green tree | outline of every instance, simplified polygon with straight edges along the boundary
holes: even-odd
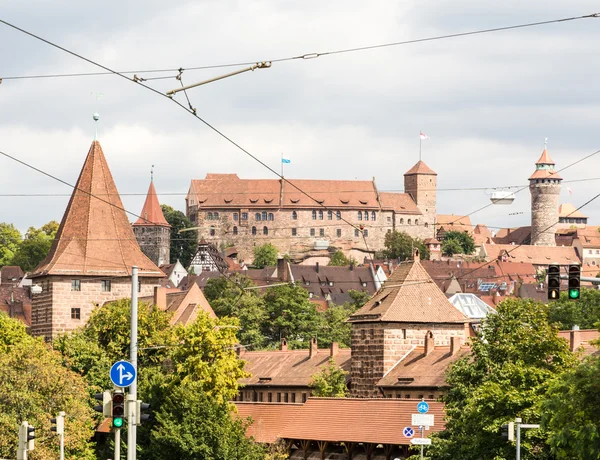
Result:
[[[343,252],[344,251],[338,250],[331,256],[329,263],[327,264],[330,266],[348,266],[352,264],[352,263],[356,263],[356,260],[354,259],[347,258]]]
[[[150,448],[151,458],[158,460],[173,458],[184,460],[208,459],[215,460],[263,460],[265,453],[263,448],[244,435],[248,422],[232,416],[231,408],[226,401],[216,402],[206,395],[203,386],[198,382],[190,381],[177,387],[167,397],[164,403],[156,415],[157,423],[152,432]]]
[[[600,451],[600,356],[591,356],[576,368],[558,377],[550,388],[546,400],[543,405],[542,425],[550,433],[548,441],[557,459],[574,460],[594,460],[598,458]]]
[[[473,237],[469,234],[465,232],[459,231],[447,231],[444,236],[444,240],[442,246],[442,251],[444,251],[444,244],[448,244],[450,240],[451,241],[455,241],[458,245],[460,247],[460,251],[454,252],[451,255],[458,253],[462,254],[471,255],[475,250],[475,243]]]
[[[58,454],[58,445],[55,439],[45,435],[50,427],[49,419],[64,410],[68,415],[65,424],[65,453],[68,458],[87,459],[91,460],[95,458],[90,440],[93,436],[94,426],[93,412],[84,380],[81,376],[64,367],[60,354],[50,349],[39,339],[33,339],[25,334],[22,326],[5,314],[0,312],[0,343],[4,350],[0,354],[0,458],[12,458],[16,457],[17,441],[17,430],[19,422],[26,420],[36,428],[35,450],[30,455],[31,459],[43,459],[56,458]],[[9,337],[4,335],[5,329],[11,332]]]
[[[19,230],[12,224],[4,223],[0,223],[0,267],[11,264],[15,254],[17,251],[22,240],[22,236]]]
[[[317,336],[321,322],[315,304],[310,301],[308,293],[302,286],[289,284],[269,288],[263,297],[266,308],[268,321],[263,322],[262,331],[268,342],[273,345],[279,343],[281,338],[287,338],[289,346],[293,348],[306,348],[310,342],[311,337]]]
[[[463,252],[462,248],[459,242],[453,239],[445,239],[442,244],[442,254],[445,256],[452,256],[455,254],[462,254]]]
[[[11,263],[19,266],[25,271],[33,271],[41,261],[47,256],[56,235],[59,225],[56,221],[51,221],[38,229],[30,227],[15,253]]]
[[[348,293],[352,300],[352,303],[355,309],[356,310],[360,308],[370,299],[371,295],[367,292],[365,291],[349,290]]]
[[[572,329],[573,325],[577,325],[584,329],[595,328],[600,320],[600,291],[593,289],[581,289],[580,295],[580,299],[575,302],[568,299],[567,292],[561,292],[559,300],[550,302],[549,307],[549,318],[550,322],[557,323],[561,330]]]
[[[197,250],[198,244],[198,231],[192,230],[179,233],[180,230],[194,227],[194,225],[183,212],[176,210],[172,207],[167,205],[161,205],[164,217],[171,226],[170,258],[170,262],[175,263],[178,259],[184,267],[188,267]]]
[[[253,265],[257,268],[263,268],[267,266],[273,266],[277,264],[278,252],[276,247],[270,243],[266,243],[266,244],[259,246],[254,247],[254,258]]]
[[[412,260],[414,249],[419,248],[420,259],[429,259],[429,251],[422,241],[418,238],[414,238],[404,232],[393,231],[386,234],[384,244],[386,249],[383,252],[384,257],[389,259]]]
[[[346,377],[348,373],[336,365],[334,358],[330,358],[327,366],[313,376],[311,382],[312,392],[313,396],[322,397],[345,397],[348,393],[348,388],[346,382]]]
[[[548,322],[548,307],[530,300],[508,299],[498,305],[497,314],[487,316],[480,332],[472,340],[471,354],[458,360],[451,366],[446,379],[449,389],[443,399],[446,404],[446,429],[437,435],[429,451],[433,459],[477,458],[486,459],[507,459],[514,456],[514,447],[500,437],[501,425],[519,416],[528,423],[537,423],[540,419],[540,407],[550,384],[555,376],[572,368],[577,363],[565,340],[558,337],[557,328]],[[522,450],[524,459],[551,459],[549,447],[545,442],[546,433],[541,430],[523,430]]]

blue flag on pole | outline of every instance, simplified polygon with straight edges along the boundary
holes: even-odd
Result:
[[[291,163],[291,160],[283,158],[282,159],[282,163],[287,164]]]

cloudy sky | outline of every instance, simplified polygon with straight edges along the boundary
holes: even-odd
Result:
[[[374,175],[381,190],[403,190],[403,173],[418,160],[420,129],[432,139],[423,143],[423,160],[438,173],[439,189],[525,185],[548,136],[548,149],[559,169],[599,149],[598,127],[600,120],[600,18],[459,38],[285,62],[188,91],[198,114],[277,171],[282,151],[291,161],[285,172],[290,179],[371,179]],[[600,11],[598,1],[516,0],[493,2],[477,0],[365,1],[214,0],[167,2],[154,0],[85,2],[57,0],[0,0],[0,18],[117,70],[168,69],[267,60],[298,55],[584,15]],[[139,213],[148,185],[151,165],[155,164],[155,183],[162,201],[182,210],[191,178],[203,178],[207,172],[234,172],[244,178],[270,178],[274,175],[171,102],[117,76],[5,80],[0,85],[0,150],[74,184],[96,130],[91,114],[99,112],[98,134],[126,208]],[[0,221],[13,222],[22,230],[62,217],[70,192],[69,188],[0,156]],[[98,71],[96,67],[0,24],[0,77]],[[511,206],[493,206],[472,215],[472,222],[495,226],[527,225],[531,216],[529,190],[523,190]],[[438,191],[438,213],[468,214],[490,202],[485,191]],[[564,187],[560,200],[580,205],[597,193],[599,181],[571,182],[572,197]],[[600,154],[561,173],[565,181],[599,177]],[[183,72],[183,83],[190,84],[232,71],[232,67]],[[163,93],[178,86],[179,82],[172,78],[147,82]],[[583,209],[598,224],[600,199]],[[175,76],[176,72],[162,72],[144,77]],[[54,194],[48,197],[10,195]]]

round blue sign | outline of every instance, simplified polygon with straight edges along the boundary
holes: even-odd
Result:
[[[110,378],[114,385],[118,387],[124,388],[129,386],[135,381],[136,375],[136,371],[133,365],[126,361],[118,361],[111,367],[110,372]]]
[[[414,429],[411,427],[405,427],[403,431],[404,436],[409,437],[413,437],[414,433]]]
[[[428,412],[429,408],[428,402],[422,401],[420,402],[419,402],[417,406],[417,410],[418,412],[423,414]]]

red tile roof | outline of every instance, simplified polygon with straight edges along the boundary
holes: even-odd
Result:
[[[246,363],[245,370],[249,372],[251,376],[240,381],[241,385],[290,386],[309,386],[313,376],[329,363],[331,349],[319,349],[313,356],[309,358],[309,350],[305,349],[298,350],[252,351],[243,352],[240,356]],[[351,350],[341,348],[334,357],[335,363],[346,371],[350,371]]]
[[[550,179],[563,180],[560,176],[556,171],[547,169],[537,169],[539,170],[535,170],[533,174],[529,177],[529,180],[536,179]]]
[[[407,171],[404,175],[414,175],[418,174],[429,175],[438,175],[434,171],[421,160],[419,160],[412,168]]]
[[[546,148],[545,148],[542,153],[536,164],[550,164],[554,165],[555,164],[554,162],[549,155]]]
[[[413,214],[422,214],[421,212],[412,199],[408,194],[385,192],[380,193],[380,198],[382,209],[387,210],[392,210],[398,213]]]
[[[589,216],[584,215],[581,211],[577,210],[573,205],[569,203],[564,203],[566,204],[561,204],[559,207],[559,217],[582,218],[586,218]]]
[[[473,231],[473,226],[469,216],[448,215],[436,214],[436,227],[438,228],[438,232],[445,231],[443,232],[454,231],[462,231],[467,232],[472,235]]]
[[[133,225],[140,226],[163,226],[170,227],[164,216],[158,200],[153,181],[151,181],[147,195],[140,217]]]
[[[138,266],[141,276],[150,277],[163,277],[164,275],[156,265],[142,253],[136,240],[99,142],[93,141],[74,190],[54,241],[48,255],[33,272],[32,277],[45,275],[106,276],[130,276],[132,266]]]
[[[12,284],[17,283],[23,278],[24,274],[23,270],[18,266],[4,266],[0,268],[0,285],[5,284],[3,283],[8,283]]]
[[[361,308],[349,317],[348,322],[367,322],[380,321],[422,323],[466,323],[471,321],[454,307],[435,283],[421,264],[417,255],[415,260],[399,264],[394,272],[379,291]]]
[[[338,442],[349,442],[402,445],[408,445],[410,440],[403,435],[403,428],[412,425],[412,417],[420,400],[377,398],[379,399],[359,398],[309,398],[305,404],[284,404],[235,402],[238,416],[244,418],[251,417],[253,421],[248,434],[254,436],[257,442],[272,442],[278,439],[293,439]],[[441,431],[445,428],[443,402],[429,401],[429,414],[434,415],[435,423],[430,429],[429,433]]]
[[[524,227],[506,228],[502,228],[497,231],[493,241],[498,244],[509,244],[513,243],[518,244],[529,243],[531,236],[531,226],[522,226]]]
[[[493,260],[505,256],[508,262],[521,262],[530,263],[534,265],[547,265],[552,263],[556,263],[561,265],[576,264],[580,262],[574,247],[559,247],[527,245],[518,246],[503,244],[484,244],[483,247],[487,260]]]

